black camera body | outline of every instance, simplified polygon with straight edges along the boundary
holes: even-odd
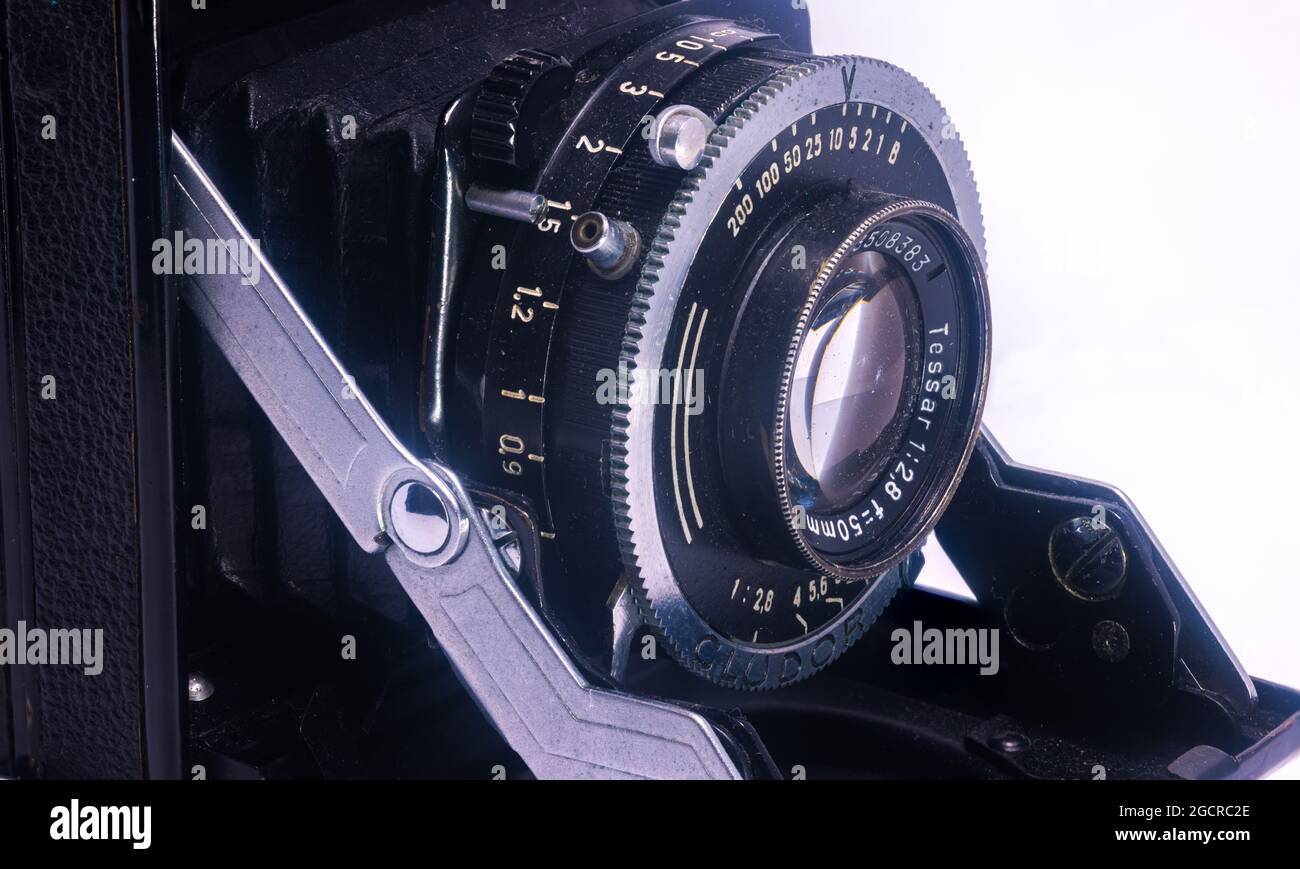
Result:
[[[220,166],[215,177],[246,224],[265,247],[333,348],[345,358],[365,361],[354,368],[358,384],[400,436],[488,485],[526,495],[533,507],[544,506],[535,461],[540,420],[510,423],[490,393],[525,385],[486,370],[498,294],[512,249],[525,253],[519,224],[474,213],[462,204],[469,187],[529,188],[573,120],[591,109],[593,94],[614,69],[658,33],[672,32],[684,14],[708,21],[733,16],[764,22],[782,51],[810,50],[807,13],[782,2],[766,4],[510,3],[503,9],[475,2],[432,4],[422,12],[354,32],[297,24],[290,39],[326,42],[318,69],[340,69],[346,88],[318,73],[292,77],[277,63],[237,75],[238,63],[257,64],[257,41],[273,38],[262,32],[199,56],[180,90],[189,143],[204,165]],[[326,528],[330,509],[291,462],[275,462],[273,437],[247,433],[267,426],[256,413],[215,407],[189,424],[191,449],[213,464],[211,480],[227,479],[236,467],[280,465],[274,486],[301,489],[299,498],[269,498],[219,485],[203,495],[213,504],[214,541],[227,533],[243,558],[212,554],[252,583],[295,575],[298,592],[318,606],[358,602],[399,620],[406,604],[366,578],[365,564],[346,547],[332,554],[319,536],[285,533],[258,549],[258,527]],[[583,614],[573,634],[598,646],[608,629],[609,572],[619,557],[608,512],[608,406],[602,418],[571,434],[573,451],[548,455],[557,476],[576,475],[597,497],[557,517],[569,525],[557,539],[582,540],[572,578],[549,589]],[[538,367],[547,347],[516,348],[513,367]],[[555,210],[544,225],[567,246],[570,214]],[[210,375],[243,403],[242,387],[218,362]],[[661,186],[660,199],[672,196],[681,173],[629,183]],[[620,341],[627,311],[613,308],[605,343]],[[515,317],[547,315],[546,299],[526,297]],[[375,75],[356,77],[346,67],[352,57],[374,58]],[[724,82],[720,99],[739,103],[747,83]],[[521,452],[499,455],[502,434],[524,440]],[[593,371],[576,386],[591,399],[597,382]],[[564,346],[567,340],[549,334],[538,344]],[[202,340],[188,345],[202,367]],[[529,474],[508,473],[517,460]],[[219,531],[217,514],[233,524]],[[247,452],[228,451],[237,440]]]
[[[81,61],[98,70],[95,105],[124,106],[42,152],[25,135],[40,101],[32,77],[50,58],[14,41],[38,26],[36,11],[9,11],[6,293],[5,623],[109,624],[108,679],[89,682],[56,670],[9,671],[0,761],[22,776],[204,777],[520,777],[600,773],[744,777],[1210,778],[1258,776],[1294,750],[1299,695],[1245,674],[1134,507],[1112,487],[1014,465],[981,424],[991,333],[979,199],[959,136],[939,101],[913,77],[881,60],[813,55],[808,10],[786,0],[457,0],[300,3],[68,11],[88,33],[115,26]],[[256,250],[237,267],[259,297],[222,295],[179,253],[215,213]],[[382,479],[372,535],[340,506],[367,449],[366,420],[429,480]],[[595,739],[575,762],[574,736],[544,710],[594,696],[592,722],[716,754],[698,767]],[[77,272],[79,241],[37,241],[63,212],[39,204],[52,195],[100,226],[108,272]],[[492,620],[470,607],[476,585],[426,600],[394,561],[401,555],[425,576],[499,575]],[[975,596],[963,602],[913,588],[934,535]],[[67,315],[71,283],[112,285],[93,323]],[[316,360],[312,386],[261,356],[277,342]],[[102,159],[115,184],[87,184],[58,160]],[[75,509],[97,517],[74,545],[60,532]],[[439,540],[421,550],[407,529],[432,517]],[[560,672],[577,695],[548,692]],[[329,429],[335,409],[359,428]],[[39,397],[51,371],[62,393]],[[83,734],[91,708],[107,723]]]

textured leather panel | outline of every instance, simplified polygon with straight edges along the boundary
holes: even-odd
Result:
[[[8,315],[10,294],[9,278],[11,266],[11,252],[7,243],[10,221],[8,194],[8,158],[10,146],[7,128],[0,126],[0,234],[0,304],[0,532],[4,533],[0,540],[0,625],[7,625],[17,621],[16,609],[23,580],[20,555],[20,541],[24,539],[15,491],[20,477],[15,449],[19,424],[11,367],[12,345]],[[11,775],[14,770],[14,738],[11,723],[14,713],[11,707],[11,695],[24,689],[10,684],[13,675],[9,668],[0,668],[0,774]]]
[[[21,233],[19,248],[23,320],[15,330],[26,360],[30,429],[29,454],[33,563],[37,621],[41,627],[104,629],[103,674],[90,678],[73,666],[39,667],[39,761],[41,774],[53,777],[138,777],[141,773],[138,568],[133,427],[132,314],[127,274],[114,2],[93,3],[7,2],[4,13],[15,134],[14,151]],[[56,377],[57,399],[39,400],[43,375]],[[42,117],[57,118],[57,139],[41,138]]]

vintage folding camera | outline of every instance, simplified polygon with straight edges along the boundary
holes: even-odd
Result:
[[[981,424],[992,341],[979,194],[960,136],[936,95],[886,59],[815,54],[805,4],[788,0],[399,0],[392,2],[188,2],[61,5],[6,8],[3,489],[5,669],[0,761],[19,777],[1229,778],[1261,776],[1300,747],[1297,692],[1247,676],[1134,506],[1110,486],[1016,465]],[[958,600],[918,589],[923,544],[936,537],[976,599]],[[82,657],[102,638],[101,673],[52,660],[77,649],[31,638],[59,628],[80,630]]]

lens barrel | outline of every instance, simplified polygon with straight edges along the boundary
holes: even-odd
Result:
[[[954,218],[935,205],[882,194],[849,195],[826,203],[780,227],[742,279],[749,282],[748,299],[733,331],[721,387],[720,458],[733,511],[757,552],[787,563],[803,563],[842,579],[875,575],[920,544],[948,500],[973,445],[986,388],[989,323],[984,273],[972,242]]]

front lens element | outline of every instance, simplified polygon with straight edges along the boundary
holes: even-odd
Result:
[[[795,459],[791,467],[791,495],[806,510],[840,511],[858,502],[880,471],[881,457],[891,454],[897,439],[895,421],[909,410],[909,385],[916,382],[919,370],[916,291],[910,278],[896,261],[875,251],[859,251],[846,259],[830,284],[831,289],[813,315],[795,360],[789,402],[789,447]]]
[[[987,382],[988,354],[988,305],[984,275],[972,242],[949,212],[928,203],[880,195],[873,200],[848,199],[842,208],[850,214],[867,214],[823,262],[810,286],[791,336],[778,388],[771,443],[773,475],[784,520],[803,558],[826,574],[849,580],[877,575],[920,544],[952,494],[974,446]],[[808,219],[793,235],[843,232],[845,215],[832,208]]]

